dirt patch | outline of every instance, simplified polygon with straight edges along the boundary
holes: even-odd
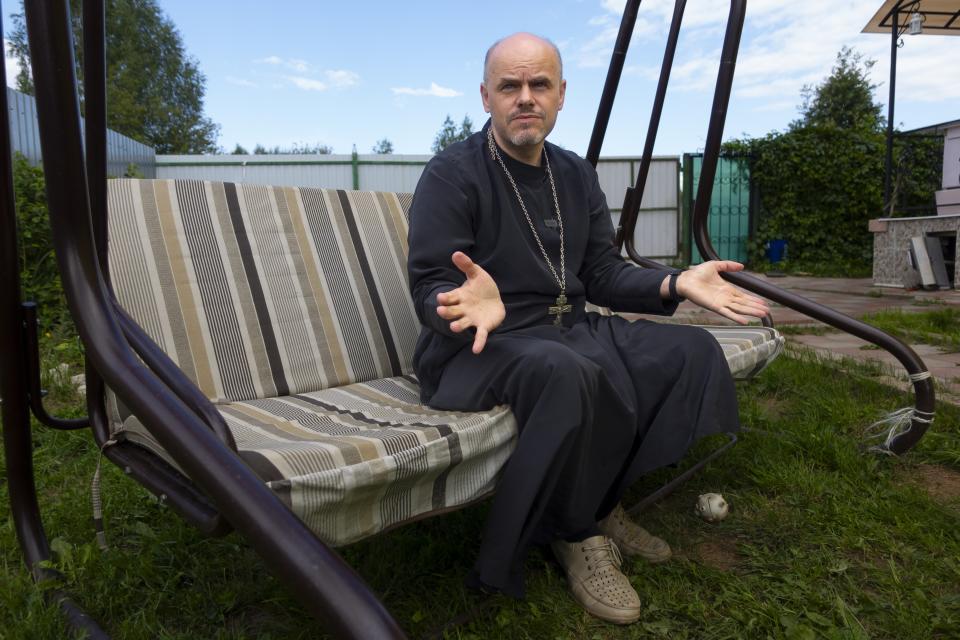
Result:
[[[784,414],[786,402],[784,400],[774,397],[761,397],[756,401],[760,410],[769,420],[774,421],[778,420]]]
[[[732,541],[718,540],[711,540],[697,544],[694,550],[697,558],[704,564],[710,567],[726,572],[730,572],[735,570],[742,564],[743,559],[737,550],[735,545]]]
[[[951,503],[960,500],[960,472],[937,465],[919,465],[908,472],[911,479],[920,486],[932,497],[939,502]]]

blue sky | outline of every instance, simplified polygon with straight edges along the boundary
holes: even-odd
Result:
[[[550,140],[582,154],[586,149],[624,0],[547,0],[467,2],[426,0],[418,2],[369,2],[158,0],[161,7],[178,27],[188,53],[196,59],[207,79],[206,114],[221,125],[220,145],[229,152],[237,142],[250,149],[255,145],[328,144],[338,153],[367,152],[379,138],[390,138],[397,153],[427,153],[447,113],[457,122],[468,114],[478,128],[486,119],[479,97],[483,53],[492,41],[514,31],[529,30],[552,38],[562,50],[568,87],[566,103]],[[782,130],[796,117],[803,84],[820,82],[828,74],[841,45],[851,46],[878,62],[871,73],[880,101],[886,105],[889,51],[889,36],[859,34],[882,0],[750,0],[724,138]],[[702,149],[729,1],[690,0],[655,153],[675,154]],[[907,37],[899,52],[896,123],[906,129],[960,118],[960,37],[938,36]],[[604,156],[640,154],[673,3],[669,0],[644,1],[603,150]],[[18,3],[6,0],[1,3],[6,27]]]

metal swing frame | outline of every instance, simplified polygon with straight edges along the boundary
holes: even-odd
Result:
[[[32,465],[31,410],[40,423],[55,430],[89,428],[105,456],[163,500],[206,535],[220,535],[234,528],[243,535],[309,612],[317,617],[327,631],[339,638],[405,638],[404,632],[359,575],[294,516],[235,455],[235,443],[216,409],[116,303],[108,281],[106,199],[106,130],[104,0],[83,1],[85,129],[82,135],[68,0],[26,0],[25,6],[53,242],[67,300],[87,354],[87,419],[59,420],[43,410],[34,303],[22,303],[6,92],[0,92],[0,283],[0,391],[8,491],[17,537],[27,566],[36,582],[47,585],[61,577],[47,563],[53,556],[42,521]],[[717,259],[706,230],[707,214],[747,0],[731,0],[694,217],[694,236],[703,256]],[[905,344],[865,324],[744,274],[723,274],[731,282],[870,341],[894,353],[914,377],[922,377],[926,366]],[[677,0],[636,186],[628,190],[618,237],[632,260],[645,267],[664,268],[637,255],[633,235],[686,1]],[[192,478],[191,482],[153,454],[127,443],[112,444],[102,396],[108,384]],[[627,2],[587,156],[596,165],[640,1]],[[43,586],[46,598],[62,610],[70,627],[98,640],[109,636],[61,589]],[[934,398],[930,378],[914,381],[917,414],[932,417]],[[906,452],[923,434],[928,422],[914,420],[909,430],[890,442],[891,452]]]

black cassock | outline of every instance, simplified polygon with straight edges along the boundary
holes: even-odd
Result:
[[[443,151],[430,161],[417,187],[410,212],[408,268],[413,301],[423,326],[413,361],[425,403],[440,409],[484,410],[498,404],[509,404],[519,424],[519,441],[498,482],[471,582],[516,596],[524,594],[522,566],[529,544],[558,538],[575,539],[596,534],[596,522],[610,512],[631,482],[654,469],[677,462],[699,437],[739,429],[734,383],[719,344],[705,331],[696,327],[627,320],[585,312],[585,300],[620,311],[672,314],[677,304],[659,298],[663,271],[641,269],[622,260],[614,246],[612,221],[594,169],[580,157],[547,142],[546,149],[555,181],[564,230],[567,296],[572,307],[557,327],[547,309],[556,303],[560,287],[545,262],[505,173],[486,147],[487,124],[480,133]],[[447,322],[436,315],[436,294],[459,287],[466,279],[450,260],[455,250],[463,251],[495,278],[507,315],[479,355],[471,353],[472,333],[451,333]],[[521,163],[500,152],[517,184],[540,239],[559,274],[560,237],[546,168]]]

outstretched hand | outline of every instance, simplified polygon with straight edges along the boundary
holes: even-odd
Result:
[[[741,324],[747,324],[751,317],[762,318],[769,314],[769,307],[764,300],[741,290],[722,279],[719,274],[723,272],[737,272],[745,268],[742,264],[732,261],[708,261],[682,272],[676,282],[678,294],[703,307]]]
[[[462,252],[457,251],[452,256],[453,263],[466,277],[464,284],[453,290],[438,294],[437,299],[437,313],[441,318],[451,321],[449,326],[452,332],[458,333],[473,326],[476,330],[472,350],[474,354],[478,354],[483,350],[489,333],[498,327],[505,318],[505,308],[500,297],[499,290],[493,278],[483,269]]]

